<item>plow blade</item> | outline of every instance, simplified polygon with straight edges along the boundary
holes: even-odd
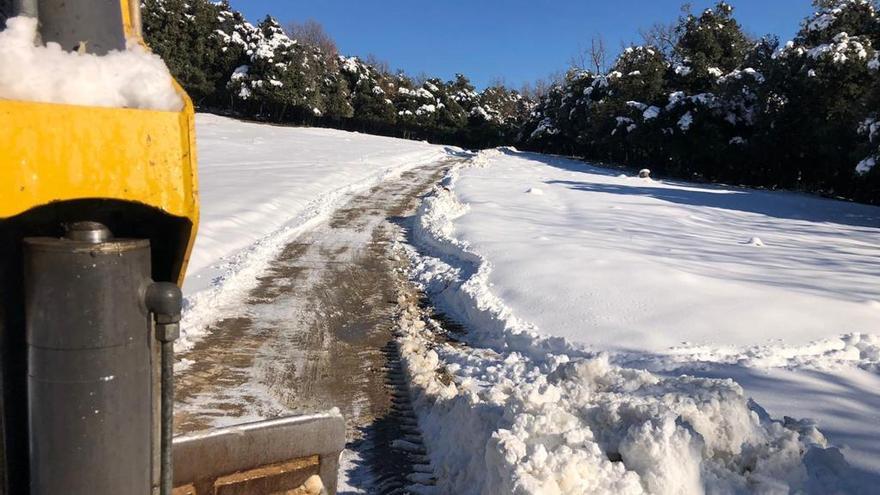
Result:
[[[294,416],[216,429],[201,433],[175,438],[173,448],[174,470],[174,495],[201,495],[278,494],[301,495],[336,494],[339,456],[345,444],[345,422],[338,413],[322,413],[309,415]]]

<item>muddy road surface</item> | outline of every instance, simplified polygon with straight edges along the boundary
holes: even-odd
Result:
[[[430,478],[418,464],[418,448],[404,456],[388,446],[403,439],[418,446],[418,432],[399,428],[415,423],[410,409],[400,402],[401,390],[395,389],[396,355],[392,334],[398,302],[395,283],[402,276],[396,271],[391,246],[405,220],[413,214],[419,199],[455,164],[451,160],[408,171],[353,198],[317,227],[300,235],[281,252],[248,295],[244,312],[215,323],[206,337],[179,357],[193,363],[176,373],[175,429],[177,434],[278,416],[339,408],[347,422],[349,446],[343,456],[340,481],[374,493],[400,489],[400,479]]]

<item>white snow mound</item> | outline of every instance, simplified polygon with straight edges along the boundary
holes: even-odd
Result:
[[[611,365],[606,355],[572,361],[564,355],[552,355],[540,363],[515,352],[487,355],[466,347],[434,343],[415,325],[403,328],[402,349],[406,368],[413,381],[416,403],[431,459],[447,493],[587,494],[592,493],[644,494],[782,492],[821,488],[818,472],[806,457],[837,454],[837,449],[825,449],[825,438],[809,423],[772,421],[733,381],[688,377],[661,378],[648,372]]]
[[[59,44],[51,42],[43,46],[36,45],[37,20],[29,17],[14,17],[7,20],[6,29],[0,32],[0,67],[6,68],[0,71],[0,99],[5,99],[107,107],[119,107],[175,111],[182,108],[183,103],[173,86],[171,75],[161,58],[151,53],[133,40],[129,41],[126,51],[112,51],[102,56],[65,51]]]
[[[436,322],[401,322],[401,349],[429,454],[445,493],[581,494],[585,493],[658,494],[701,493],[819,493],[850,489],[850,468],[837,448],[830,448],[813,421],[774,420],[732,380],[678,375],[664,376],[612,362],[613,354],[581,350],[561,338],[538,333],[535,326],[516,317],[506,303],[492,293],[489,276],[493,266],[459,235],[455,220],[471,215],[471,206],[456,200],[458,169],[422,203],[412,234],[416,250],[409,247],[413,280],[430,295],[433,305],[469,330],[458,336],[467,346],[435,338]],[[489,158],[484,154],[473,161],[480,163]]]

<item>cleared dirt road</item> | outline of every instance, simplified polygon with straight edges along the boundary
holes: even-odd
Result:
[[[452,161],[415,169],[353,198],[323,223],[290,243],[260,278],[258,286],[249,293],[245,311],[235,317],[217,322],[205,338],[180,357],[193,363],[177,374],[175,425],[177,434],[293,413],[339,408],[347,421],[351,451],[343,465],[349,479],[389,480],[413,470],[410,458],[398,457],[386,447],[394,440],[408,435],[399,431],[397,392],[387,383],[396,350],[391,344],[397,301],[393,256],[390,247],[405,217],[412,214],[420,196],[429,190],[452,165]],[[382,456],[381,464],[370,458]]]

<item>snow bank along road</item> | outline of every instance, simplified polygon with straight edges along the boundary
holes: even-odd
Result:
[[[507,150],[485,151],[448,177],[422,205],[406,249],[412,261],[412,277],[445,315],[462,325],[463,331],[449,333],[428,314],[419,322],[403,322],[402,355],[411,377],[426,444],[441,484],[454,493],[787,493],[802,490],[813,493],[872,493],[880,479],[880,336],[880,209],[802,195],[639,179],[574,161]]]

